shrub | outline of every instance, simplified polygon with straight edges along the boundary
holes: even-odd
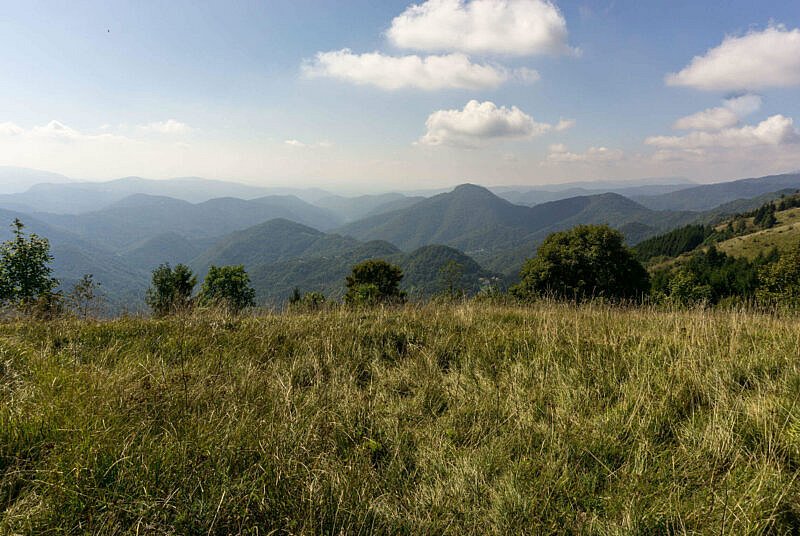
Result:
[[[783,254],[777,262],[764,266],[760,273],[760,284],[756,294],[759,302],[769,306],[785,306],[793,308],[800,307],[800,244],[793,250]]]
[[[174,269],[166,263],[161,265],[152,272],[152,280],[151,285],[147,292],[146,299],[147,304],[156,316],[163,316],[188,309],[192,304],[191,296],[197,281],[190,268],[182,264],[176,265]]]
[[[249,276],[242,265],[217,267],[212,265],[201,287],[200,299],[202,303],[209,305],[221,305],[234,312],[238,312],[247,307],[255,306],[255,290],[251,287]]]
[[[647,272],[624,244],[622,234],[604,225],[580,225],[571,230],[550,234],[538,249],[537,256],[527,261],[520,272],[521,282],[511,290],[516,296],[524,299],[547,295],[558,298],[580,301],[599,297],[617,299],[641,297],[649,289],[649,280]]]
[[[345,302],[352,304],[359,304],[372,305],[380,303],[399,303],[405,301],[406,294],[400,290],[399,285],[403,277],[403,272],[399,267],[382,260],[368,260],[355,265],[352,269],[352,273],[346,279],[347,292],[345,296]]]

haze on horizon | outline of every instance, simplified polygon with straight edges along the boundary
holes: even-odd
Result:
[[[572,181],[680,176],[703,182],[800,170],[800,98],[800,3],[782,1],[676,2],[503,0],[351,1],[345,5],[297,0],[192,3],[187,0],[148,4],[130,1],[66,3],[49,1],[8,3],[0,24],[0,165],[42,169],[81,179],[103,180],[132,175],[154,178],[200,176],[266,186],[301,186],[370,191],[444,187],[469,181],[487,185],[535,185]]]

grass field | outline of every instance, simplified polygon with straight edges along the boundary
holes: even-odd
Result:
[[[732,256],[739,257],[745,257],[751,260],[757,257],[760,253],[767,254],[774,246],[781,253],[800,246],[800,208],[793,208],[788,210],[777,212],[776,217],[778,222],[774,227],[738,237],[731,238],[718,244],[718,249]]]
[[[238,320],[210,314],[164,320],[124,319],[106,322],[15,323],[0,326],[0,534],[353,534],[382,533],[507,534],[511,533],[636,534],[792,534],[800,530],[800,319],[717,311],[684,312],[548,305],[520,308],[473,303],[383,310],[272,314]]]

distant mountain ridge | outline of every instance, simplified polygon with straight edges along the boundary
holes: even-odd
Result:
[[[112,250],[126,248],[132,243],[167,232],[175,232],[190,240],[222,236],[274,218],[285,218],[321,229],[331,229],[341,221],[327,211],[291,196],[269,196],[248,200],[233,198],[218,198],[195,204],[169,197],[134,194],[98,211],[75,215],[64,215],[44,213],[34,213],[35,217],[53,226],[69,229],[76,234]]]
[[[751,198],[779,190],[800,188],[800,173],[791,173],[738,180],[697,186],[659,195],[635,196],[634,200],[653,210],[685,210],[702,211],[709,210],[722,204],[742,199]]]
[[[407,273],[403,288],[422,297],[441,289],[439,268],[450,259],[465,267],[464,287],[473,291],[500,273],[509,281],[548,234],[580,224],[607,224],[623,232],[629,244],[689,223],[717,221],[723,214],[750,208],[800,188],[800,174],[787,174],[718,184],[693,186],[678,182],[670,185],[642,184],[630,187],[639,192],[688,186],[680,190],[641,196],[651,208],[616,192],[591,193],[526,206],[513,203],[482,186],[467,184],[428,198],[395,193],[352,197],[334,196],[322,190],[299,190],[315,203],[290,195],[258,195],[247,199],[228,195],[197,202],[135,190],[151,188],[158,181],[130,178],[104,183],[43,184],[29,189],[44,205],[60,206],[80,198],[83,208],[80,214],[56,213],[22,204],[25,195],[0,195],[0,219],[22,218],[27,228],[51,240],[55,273],[66,289],[87,272],[100,281],[116,308],[141,309],[151,270],[163,262],[190,264],[202,278],[210,265],[245,264],[263,301],[278,304],[297,286],[304,290],[320,290],[338,295],[343,291],[343,280],[353,263],[380,256],[401,265]],[[162,182],[159,189],[203,187],[193,194],[200,198],[230,184],[187,177]],[[656,206],[704,206],[714,203],[712,210],[657,210]],[[241,185],[250,194],[294,189],[262,189]],[[498,188],[503,195],[520,191]],[[572,194],[577,190],[561,190],[557,195]]]
[[[637,240],[666,228],[691,221],[696,218],[695,214],[679,212],[659,212],[648,209],[620,195],[611,193],[592,196],[580,196],[529,207],[512,204],[480,186],[467,184],[456,187],[453,191],[423,200],[407,208],[361,220],[338,228],[337,232],[362,240],[385,240],[407,251],[431,244],[444,244],[460,249],[494,271],[502,267],[492,259],[499,257],[506,263],[516,259],[505,270],[516,271],[524,258],[533,254],[536,247],[548,233],[583,223],[605,223],[615,227],[636,223],[646,226]]]
[[[44,183],[69,183],[75,181],[61,174],[34,169],[9,166],[0,166],[0,194],[4,195],[20,193],[25,191],[37,184]]]
[[[39,181],[28,185],[25,190],[0,195],[0,207],[9,208],[18,207],[33,211],[61,214],[78,214],[101,209],[132,195],[144,195],[168,197],[192,203],[201,203],[215,198],[232,197],[247,200],[272,195],[291,195],[303,198],[306,202],[329,196],[330,193],[320,189],[280,188],[253,186],[234,182],[208,179],[197,177],[186,177],[156,180],[139,177],[128,177],[100,182],[79,182],[63,177],[63,180],[51,181]],[[2,168],[0,168],[0,184],[2,184]],[[53,177],[61,177],[53,173]]]

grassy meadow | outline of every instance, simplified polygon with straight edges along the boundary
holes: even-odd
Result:
[[[761,254],[765,254],[774,247],[781,252],[785,252],[797,247],[800,240],[800,208],[794,208],[776,213],[777,223],[773,227],[723,241],[717,245],[718,249],[732,256],[745,257],[751,260]]]
[[[365,310],[332,309],[234,318],[208,312],[162,320],[130,318],[107,321],[23,322],[0,324],[0,534],[533,534],[553,532],[579,534],[794,534],[800,529],[800,318],[727,311],[682,311],[548,304],[520,307],[473,302]]]

